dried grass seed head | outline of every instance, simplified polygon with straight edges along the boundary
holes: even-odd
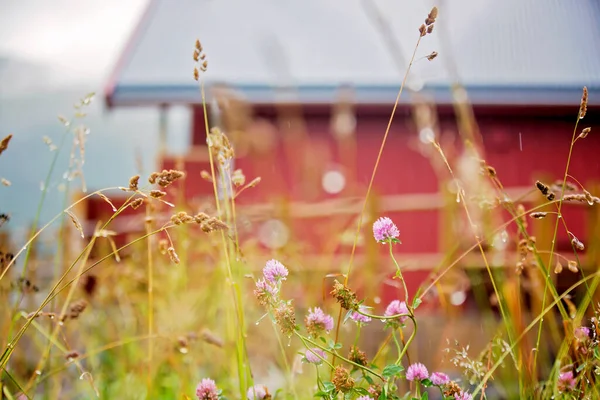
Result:
[[[236,169],[231,176],[232,183],[237,187],[244,185],[246,179],[241,169]]]
[[[166,192],[158,190],[151,190],[150,192],[150,196],[157,199],[162,197],[166,195]]]
[[[434,6],[431,10],[429,14],[428,13],[428,18],[434,20],[434,22],[438,15],[438,8]]]
[[[425,24],[422,24],[419,28],[419,32],[421,37],[424,37],[427,33],[427,28]]]
[[[13,136],[14,135],[10,134],[8,135],[0,141],[0,156],[8,147],[9,143]]]
[[[136,209],[140,207],[144,202],[144,199],[142,198],[136,198],[138,199],[134,199],[130,204],[131,208],[135,210]]]
[[[149,183],[153,184],[157,184],[163,188],[168,186],[177,180],[184,177],[185,175],[184,171],[174,170],[164,170],[160,172],[154,172],[150,175],[149,179]]]
[[[579,251],[583,251],[585,250],[585,246],[584,245],[572,232],[568,232],[571,237],[571,243],[574,248]]]
[[[581,132],[578,137],[578,139],[583,139],[587,137],[591,130],[591,128],[589,127],[585,127]]]
[[[228,229],[228,225],[224,222],[215,217],[210,217],[210,218],[200,223],[201,227],[202,230],[206,233],[211,233],[217,231],[226,230]]]
[[[588,97],[588,91],[587,87],[584,86],[581,100],[579,114],[579,118],[582,119],[585,117],[587,111]]]
[[[546,217],[548,213],[546,212],[533,212],[529,214],[530,217],[534,219],[542,219]]]
[[[568,263],[567,267],[571,272],[576,273],[579,271],[578,264],[577,262],[573,260],[569,260]]]
[[[139,175],[134,175],[136,176],[132,176],[129,181],[129,190],[132,191],[136,191],[139,189],[138,186],[139,181],[140,177]]]
[[[438,52],[434,51],[431,52],[433,53],[431,53],[427,56],[425,57],[430,61],[431,61],[435,59],[438,55]]]
[[[180,260],[174,248],[175,247],[169,247],[167,250],[167,252],[171,261],[175,264],[178,265],[180,262]]]

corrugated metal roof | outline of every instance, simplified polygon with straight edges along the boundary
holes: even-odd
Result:
[[[264,103],[287,100],[308,103],[328,103],[336,98],[340,86],[354,86],[356,101],[366,103],[385,103],[393,101],[418,37],[417,30],[433,3],[395,0],[251,0],[153,0],[123,55],[108,86],[107,95],[112,105],[200,102],[198,86],[191,76],[194,64],[191,55],[196,37],[202,41],[209,63],[205,78],[208,86],[224,83],[238,90],[250,101]],[[456,77],[465,85],[473,102],[489,104],[571,104],[579,102],[582,86],[587,85],[591,90],[600,89],[600,27],[596,22],[600,16],[600,3],[593,0],[441,0],[438,4],[440,11],[434,33],[422,39],[410,77],[410,87],[430,92],[440,102],[450,102],[449,87]],[[393,39],[386,41],[377,14],[385,21]],[[441,54],[432,63],[422,58],[434,50]],[[296,88],[281,92],[275,88]]]

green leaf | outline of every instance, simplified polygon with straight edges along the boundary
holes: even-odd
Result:
[[[321,337],[318,338],[325,344],[327,344],[327,342],[325,338],[321,336]]]
[[[347,323],[345,322],[350,318],[354,311],[355,310],[348,310],[348,311],[345,316],[343,320],[343,323]]]
[[[366,389],[359,387],[355,388],[354,391],[358,394],[365,396],[369,396],[370,394]]]
[[[323,382],[324,391],[328,393],[333,391],[334,389],[335,391],[335,386],[332,382],[326,381],[328,382]]]
[[[430,387],[434,385],[433,384],[431,380],[427,378],[422,380],[421,379],[421,384],[426,387]]]
[[[342,348],[342,344],[341,343],[337,343],[334,345],[334,349],[340,349]]]
[[[364,375],[365,380],[371,385],[375,384],[374,383],[373,379],[368,375]]]
[[[428,400],[428,392],[424,392],[421,397],[421,400]]]
[[[412,306],[413,310],[418,308],[422,301],[420,297],[415,297],[413,301],[413,305]]]
[[[323,391],[319,391],[315,393],[314,396],[315,397],[329,398],[329,393]]]
[[[397,375],[405,369],[401,366],[393,364],[390,364],[385,367],[382,373],[383,376],[387,378],[392,377]]]

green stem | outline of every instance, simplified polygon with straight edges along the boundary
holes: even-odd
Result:
[[[312,346],[317,347],[335,357],[340,359],[345,362],[365,371],[377,377],[383,381],[385,380],[382,375],[381,375],[369,368],[365,366],[356,363],[342,356],[338,353],[329,349],[314,341],[309,338],[302,335],[296,331],[293,333],[306,345],[306,343],[310,343]]]
[[[404,280],[400,267],[397,262],[393,254],[393,244],[390,240],[389,245],[390,256],[394,263],[397,269],[396,276],[401,280],[403,287],[405,295],[405,300],[408,305],[409,297],[409,296],[405,280]]]
[[[592,274],[585,278],[580,280],[567,289],[535,318],[511,344],[509,349],[504,351],[493,366],[488,371],[483,377],[481,381],[472,394],[473,398],[475,398],[476,394],[486,386],[487,382],[509,354],[512,354],[517,345],[540,320],[543,319],[544,315],[551,311],[560,301],[569,295],[571,291],[572,291],[582,284],[593,278],[600,278],[600,271]]]
[[[288,362],[286,353],[285,348],[282,341],[280,332],[277,329],[275,323],[271,323],[272,326],[275,332],[276,338],[277,336],[278,343],[286,372],[287,377],[295,399],[298,399],[298,397],[293,380],[292,372]]]

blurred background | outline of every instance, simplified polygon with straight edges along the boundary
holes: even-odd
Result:
[[[444,311],[444,339],[425,337],[418,344],[428,359],[436,360],[449,337],[486,342],[494,328],[485,327],[480,316],[497,316],[497,303],[479,250],[473,251],[472,223],[464,218],[456,183],[463,187],[492,268],[511,277],[521,258],[515,226],[499,229],[511,216],[499,206],[510,200],[530,208],[546,201],[534,187],[536,179],[551,184],[562,178],[584,85],[590,92],[586,125],[597,131],[600,103],[600,3],[593,0],[550,2],[543,0],[460,0],[432,2],[378,0],[322,1],[229,0],[27,1],[0,1],[0,136],[14,134],[9,150],[0,157],[0,176],[12,182],[10,187],[0,187],[0,211],[9,213],[12,221],[1,228],[17,243],[29,233],[53,154],[50,147],[57,144],[65,128],[57,116],[73,119],[77,102],[92,91],[97,95],[80,120],[87,128],[84,173],[87,190],[126,185],[130,176],[173,168],[186,171],[186,180],[170,189],[168,199],[193,212],[214,210],[213,185],[200,175],[210,170],[204,116],[227,135],[235,150],[231,168],[242,170],[247,182],[261,176],[261,184],[240,194],[236,225],[249,271],[257,271],[269,257],[278,256],[300,277],[292,292],[301,307],[309,307],[322,293],[309,287],[327,274],[345,273],[363,200],[392,110],[396,111],[370,197],[355,257],[356,277],[349,281],[370,303],[381,307],[399,296],[400,287],[388,277],[395,267],[370,236],[371,223],[382,215],[393,218],[401,232],[398,258],[412,295],[432,282],[439,270],[461,257],[426,299],[424,325],[436,328]],[[70,145],[65,147],[49,186],[41,217],[43,223],[62,209],[65,195],[77,200],[80,177],[68,177]],[[570,175],[589,190],[600,188],[600,137],[592,133],[571,159]],[[600,234],[600,214],[585,202],[567,205],[564,212],[570,231],[589,244]],[[106,220],[113,211],[102,198],[91,198],[78,209],[87,236],[99,220]],[[113,227],[121,244],[144,231],[144,212],[118,218]],[[529,221],[529,228],[540,248],[550,247],[553,221]],[[194,73],[193,53],[195,40],[200,39],[208,67],[199,73],[205,89],[206,109]],[[525,314],[534,311],[540,280],[525,273],[523,280]],[[419,27],[434,4],[441,10],[434,31],[419,40]],[[561,258],[573,257],[570,235],[561,228],[555,247]],[[592,244],[579,258],[582,270],[597,265],[600,253]],[[503,186],[501,190],[491,184],[481,165],[493,166]],[[563,289],[581,277],[573,273],[556,282]],[[411,67],[397,109],[393,108],[404,74]],[[454,172],[453,176],[431,142],[438,142]],[[453,317],[465,313],[474,318],[452,322]],[[487,334],[474,339],[471,329]],[[65,181],[77,181],[66,190]],[[190,254],[197,250],[186,241]],[[116,191],[113,200],[125,199]]]

